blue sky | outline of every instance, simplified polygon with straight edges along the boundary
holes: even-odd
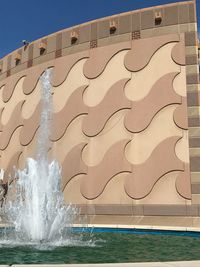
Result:
[[[25,39],[29,41],[32,41],[62,29],[88,21],[106,16],[136,9],[173,2],[178,2],[178,0],[42,0],[34,0],[30,1],[24,0],[7,0],[5,1],[1,1],[1,27],[0,50],[0,58],[12,51],[16,49],[22,45],[21,40]],[[197,10],[200,10],[200,0],[197,0]],[[200,14],[198,14],[199,24],[200,26]]]

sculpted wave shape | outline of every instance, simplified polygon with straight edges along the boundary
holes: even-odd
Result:
[[[155,184],[161,177],[170,172],[175,171],[184,171],[184,163],[177,158],[175,154],[175,146],[180,137],[174,136],[169,138],[168,138],[161,142],[153,151],[151,155],[144,163],[140,164],[133,164],[132,167],[133,172],[127,175],[125,182],[125,191],[131,198],[136,199],[141,199],[145,197],[150,193],[153,188]]]
[[[49,138],[53,141],[56,141],[61,138],[64,134],[68,126],[77,116],[88,113],[88,108],[84,103],[82,99],[82,96],[84,91],[87,86],[81,86],[73,92],[63,109],[59,112],[53,114],[52,131],[51,137]]]
[[[133,72],[139,71],[140,70],[144,68],[149,62],[157,50],[168,43],[173,42],[179,42],[179,35],[177,34],[170,34],[168,35],[160,36],[149,38],[148,39],[148,45],[147,43],[147,39],[140,39],[132,41],[132,49],[126,54],[124,63],[127,69]]]
[[[62,190],[64,190],[68,182],[74,177],[80,174],[86,174],[87,172],[87,165],[85,165],[81,158],[81,154],[83,149],[87,144],[88,143],[80,143],[71,149],[71,150],[66,156],[62,164],[62,178],[63,176],[62,185]]]
[[[128,80],[129,79],[122,79],[124,80],[117,81],[110,89],[105,96],[101,102],[101,103],[96,106],[92,107],[89,107],[88,112],[88,116],[86,116],[83,122],[83,132],[88,136],[95,136],[101,132],[109,118],[118,111],[124,109],[130,109],[131,107],[131,101],[127,99],[124,93],[124,87]]]
[[[147,128],[151,121],[158,111],[167,106],[171,104],[181,104],[181,97],[174,92],[173,87],[173,80],[177,73],[170,73],[165,75],[156,82],[153,86],[149,94],[143,99],[139,101],[132,101],[132,108],[126,115],[124,123],[126,128],[131,132],[137,133],[142,131]]]
[[[98,197],[103,191],[106,186],[107,183],[116,175],[123,172],[131,172],[131,165],[126,159],[124,156],[124,149],[126,145],[130,140],[126,139],[120,141],[116,143],[108,150],[103,159],[98,165],[90,167],[88,167],[88,171],[86,176],[82,179],[82,181],[80,189],[83,196],[87,199],[94,199]]]
[[[110,59],[117,53],[123,50],[131,49],[131,43],[129,42],[124,42],[122,43],[114,44],[111,46],[104,47],[99,47],[95,49],[91,49],[90,52],[90,57],[86,62],[84,65],[83,71],[85,76],[89,79],[93,79],[98,77],[104,70]]]
[[[20,101],[16,106],[7,124],[2,126],[2,132],[0,132],[0,150],[4,150],[8,145],[13,134],[18,127],[23,126],[23,120],[21,116],[21,110],[22,106],[24,103],[24,101]]]

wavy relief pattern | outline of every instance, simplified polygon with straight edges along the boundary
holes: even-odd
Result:
[[[5,107],[5,103],[3,101],[3,96],[2,98],[3,92],[4,87],[5,89],[5,85],[4,85],[0,87],[0,109],[4,108]]]
[[[180,71],[178,75],[174,78],[173,82],[173,86],[176,93],[181,96],[184,97],[188,96],[187,95],[186,84],[186,67],[184,66],[178,66],[180,67]]]
[[[175,123],[179,128],[187,130],[188,128],[188,124],[187,111],[186,106],[187,108],[187,99],[186,97],[182,97],[182,101],[181,105],[178,106],[174,112],[173,118]]]
[[[3,129],[1,133],[0,134],[0,150],[5,150],[6,146],[7,147],[14,132],[18,127],[23,126],[23,121],[21,117],[21,110],[22,106],[24,103],[24,101],[20,101],[16,106],[9,121],[5,126],[3,124]]]
[[[125,44],[124,42],[122,43],[114,44],[114,45],[105,47],[99,47],[95,49],[91,49],[90,52],[90,57],[85,64],[83,68],[84,75],[88,78],[91,79],[93,79],[99,76],[104,70],[110,59],[117,53],[122,50],[126,50],[131,48],[131,46],[130,42],[126,42]]]
[[[77,116],[88,113],[88,109],[86,105],[83,103],[82,99],[83,91],[85,90],[86,86],[81,86],[83,87],[78,88],[70,97],[64,108],[59,112],[58,113],[54,113],[52,126],[53,126],[51,138],[52,141],[56,141],[61,138],[64,134],[68,126]]]
[[[125,150],[125,156],[130,163],[135,164],[140,164],[145,162],[150,156],[153,151],[160,143],[166,139],[174,136],[178,136],[182,139],[183,133],[182,129],[178,128],[175,124],[173,119],[173,115],[175,108],[176,110],[177,105],[169,105],[158,112],[152,120],[150,125],[146,129],[141,132],[132,134],[131,142],[128,143]],[[176,146],[177,150],[177,156],[179,159],[179,154],[184,155],[183,151],[180,147],[180,142],[180,140]],[[185,150],[185,145],[181,144],[181,145]]]
[[[63,181],[62,182],[62,187],[63,191],[69,181],[74,177],[80,174],[86,174],[87,172],[87,165],[85,165],[81,158],[82,151],[83,149],[87,144],[88,143],[81,143],[77,145],[67,154],[67,155],[62,164],[63,165],[62,172]],[[70,169],[69,167],[70,165]]]
[[[86,61],[85,57],[81,59],[73,65],[69,71],[67,76],[66,78],[60,86],[54,87],[52,88],[53,92],[53,102],[54,112],[56,113],[61,111],[64,107],[66,103],[69,99],[73,92],[77,90],[80,87],[89,85],[89,81],[85,77],[83,74],[83,66]]]
[[[12,96],[15,89],[15,87],[18,82],[22,77],[21,78],[21,74],[17,73],[19,74],[15,74],[15,75],[8,78],[6,83],[2,90],[3,90],[2,95],[3,102],[5,102],[5,103],[9,101]],[[1,83],[3,83],[2,81]]]
[[[127,69],[134,72],[143,69],[149,62],[151,58],[159,48],[160,48],[168,43],[173,42],[178,42],[179,40],[179,35],[177,34],[170,34],[172,35],[167,35],[156,37],[148,38],[148,42],[146,39],[140,39],[132,41],[132,49],[126,55],[124,63]]]
[[[125,109],[130,109],[131,107],[131,102],[125,97],[124,92],[124,87],[128,79],[124,79],[115,83],[110,89],[100,104],[94,107],[90,107],[89,109],[88,116],[84,118],[83,125],[83,132],[88,136],[95,136],[101,132],[109,118],[115,113],[120,110]]]
[[[169,138],[165,140],[156,147],[147,161],[141,164],[135,165],[132,166],[133,172],[127,176],[125,183],[125,190],[129,196],[135,199],[139,199],[143,198],[148,195],[151,191],[155,183],[165,174],[172,171],[184,171],[184,164],[176,156],[174,152],[176,142],[181,138],[175,136]]]
[[[150,204],[157,205],[174,205],[175,202],[177,206],[178,205],[185,205],[186,202],[189,202],[178,193],[175,184],[177,178],[179,174],[184,172],[177,171],[173,171],[168,173],[163,176],[157,181],[152,189],[151,193],[146,196],[145,198],[133,200],[133,202],[135,202],[141,205],[152,205]]]
[[[84,197],[88,199],[94,199],[98,197],[103,191],[107,183],[116,175],[123,172],[131,172],[131,164],[124,158],[123,153],[124,148],[129,141],[129,140],[125,139],[127,140],[122,140],[118,142],[109,149],[104,157],[102,161],[99,165],[88,168],[88,172],[86,176],[83,178],[81,186],[81,192]]]
[[[176,187],[177,191],[183,198],[187,199],[191,199],[191,186],[190,175],[190,171],[189,164],[185,164],[185,168],[184,172],[180,172],[180,173],[176,180]]]
[[[161,78],[165,75],[171,73],[177,73],[177,75],[180,71],[180,66],[175,63],[172,59],[171,56],[171,52],[175,44],[176,43],[168,43],[160,48],[152,57],[150,61],[146,67],[139,71],[132,73],[132,78],[127,84],[125,89],[125,93],[128,98],[129,99],[133,101],[137,101],[141,100],[148,95],[148,94],[155,83]]]
[[[119,52],[113,57],[112,57],[105,67],[101,75],[94,79],[90,79],[89,81],[89,85],[85,91],[83,97],[83,99],[84,103],[90,107],[96,106],[97,105],[102,101],[106,94],[113,85],[118,81],[124,79],[129,79],[131,78],[131,74],[125,67],[123,63],[124,62],[124,58],[127,53],[127,50],[123,50]]]
[[[3,130],[2,118],[2,114],[4,110],[4,108],[1,108],[0,111],[0,119],[1,117],[0,124],[0,132],[4,131]]]
[[[176,64],[177,63],[179,65],[184,65],[186,64],[185,59],[185,39],[184,34],[181,34],[180,37],[180,41],[176,44],[172,50],[172,58]]]
[[[36,132],[39,127],[40,120],[41,108],[41,101],[37,106],[34,112],[31,117],[27,119],[23,119],[23,126],[20,133],[20,142],[23,146],[27,146],[32,140],[34,137]]]
[[[148,126],[155,115],[158,111],[167,106],[173,104],[181,104],[181,97],[176,94],[173,89],[172,84],[173,80],[177,73],[169,73],[164,76],[157,81],[152,88],[150,92],[142,101],[132,102],[132,109],[130,110],[125,118],[125,123],[124,121],[125,126],[129,131],[134,132],[139,132],[144,130]]]
[[[17,103],[21,101],[25,100],[24,95],[22,89],[23,84],[25,77],[21,77],[23,78],[20,78],[15,86],[15,91],[14,89],[13,94],[9,101],[3,105],[4,109],[3,114],[2,112],[1,120],[2,124],[6,125],[11,117],[16,106],[16,102]]]
[[[181,130],[181,137],[177,143],[175,149],[175,153],[178,158],[183,162],[186,164],[189,164],[189,145],[188,131],[185,131]],[[176,128],[178,128],[177,126]],[[187,147],[188,149],[186,149]]]
[[[55,142],[52,142],[52,146],[51,155],[52,159],[55,158],[60,162],[63,162],[66,156],[73,148],[74,147],[81,143],[86,143],[88,142],[88,138],[83,134],[82,129],[82,123],[85,116],[88,116],[86,115],[81,115],[77,117],[69,124],[66,131],[64,134],[60,139]]]
[[[117,142],[124,139],[128,139],[132,140],[133,134],[126,130],[124,126],[124,118],[127,112],[127,110],[121,110],[113,115],[106,124],[102,132],[94,137],[88,137],[88,143],[86,147],[84,149],[82,155],[83,161],[89,166],[87,167],[98,165],[102,160],[109,148],[115,144]]]
[[[57,87],[62,84],[65,80],[70,71],[73,67],[78,61],[89,57],[89,51],[85,51],[83,52],[74,54],[63,57],[61,57],[56,60],[54,70],[53,69],[52,84],[53,86]]]
[[[34,67],[31,68],[27,70],[26,74],[26,78],[23,85],[23,91],[25,95],[28,95],[32,93],[36,86],[38,82],[40,77],[45,70],[46,69],[54,66],[53,61],[50,61],[43,64],[39,64],[38,66]]]
[[[169,195],[176,194],[175,199],[191,199],[189,165],[186,159],[188,149],[187,134],[187,106],[185,94],[186,90],[184,53],[185,45],[183,35],[172,34],[163,36],[118,43],[106,47],[101,47],[88,51],[73,54],[43,63],[12,76],[7,79],[8,83],[1,82],[0,87],[3,101],[0,102],[1,115],[0,126],[0,134],[1,166],[7,170],[6,177],[12,170],[12,165],[22,166],[26,156],[34,156],[34,147],[39,126],[40,110],[40,86],[39,77],[46,68],[53,68],[52,92],[54,109],[53,120],[53,129],[50,155],[57,158],[62,166],[63,190],[67,190],[68,186],[79,176],[80,180],[78,181],[81,203],[87,203],[87,199],[94,203],[109,203],[109,197],[119,192],[120,196],[115,199],[115,204],[128,203],[142,199],[146,204],[154,192],[153,187],[170,172],[179,172],[176,181],[176,186]],[[119,183],[114,181],[117,176],[123,176]],[[18,142],[12,150],[13,143],[17,137]],[[78,193],[74,199],[79,203]],[[109,193],[113,189],[118,191]]]
[[[13,133],[9,143],[5,150],[1,151],[1,156],[0,163],[1,161],[1,166],[5,171],[4,179],[5,177],[5,179],[9,178],[7,177],[10,173],[11,171],[13,175],[13,168],[12,168],[15,164],[16,168],[18,165],[18,161],[15,161],[13,165],[12,166],[13,161],[12,158],[13,158],[15,154],[20,154],[23,150],[19,141],[19,136],[21,128],[22,127],[18,127]]]

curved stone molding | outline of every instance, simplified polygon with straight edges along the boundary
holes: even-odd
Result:
[[[15,153],[10,160],[8,164],[8,165],[5,170],[4,178],[3,182],[5,183],[8,182],[9,178],[14,179],[15,175],[15,167],[18,168],[18,161],[20,157],[20,156],[22,153],[22,151],[19,151]]]
[[[41,106],[41,101],[40,101],[37,106],[34,112],[31,117],[27,119],[23,119],[23,126],[20,133],[20,141],[21,145],[26,146],[31,142],[34,137],[36,132],[39,127],[40,122]]]
[[[7,103],[4,103],[4,110],[2,114],[1,120],[2,124],[6,125],[8,122],[16,106],[20,101],[25,100],[25,97],[22,90],[22,87],[25,77],[21,77],[23,78],[20,78],[14,88],[14,90],[12,96]],[[24,103],[22,108],[24,107],[25,103]],[[30,106],[30,103],[29,104]]]
[[[74,177],[80,174],[87,174],[87,167],[82,160],[81,155],[83,148],[88,144],[86,143],[80,143],[71,149],[71,150],[67,155],[64,160],[62,164],[62,178],[63,176],[62,185],[62,190],[64,190],[68,182]]]
[[[64,199],[66,202],[67,203],[80,204],[78,205],[82,204],[86,206],[87,204],[87,199],[85,199],[82,195],[80,191],[80,184],[82,180],[82,179],[85,175],[86,174],[81,174],[74,177],[74,178],[69,181],[63,191]]]
[[[63,57],[58,58],[55,62],[55,66],[53,70],[52,81],[52,85],[56,87],[63,83],[71,69],[78,61],[84,58],[89,58],[89,51],[85,51],[83,52],[82,52],[70,55]]]
[[[0,90],[4,90],[3,89],[5,86],[5,82],[3,81],[4,82],[0,82]]]
[[[86,135],[91,137],[96,135],[102,131],[106,123],[113,114],[114,114],[118,111],[124,109],[130,109],[131,107],[131,101],[127,99],[124,93],[124,87],[128,80],[129,79],[124,79],[117,82],[112,86],[103,99],[100,104],[94,107],[89,107],[89,109],[88,116],[86,116],[83,122],[83,131]]]
[[[128,99],[132,100],[133,101],[139,101],[146,97],[149,93],[154,84],[161,78],[167,74],[172,73],[180,73],[180,66],[178,65],[172,60],[171,55],[171,51],[175,44],[176,43],[169,43],[160,48],[156,52],[152,57],[150,61],[147,66],[146,66],[141,70],[132,74],[132,78],[131,79],[127,84],[125,88],[125,93]],[[177,76],[180,76],[180,74],[175,77],[175,81]]]
[[[46,69],[49,67],[53,66],[53,61],[49,61],[49,62],[44,63],[36,67],[30,68],[32,69],[27,69],[21,74],[20,72],[11,76],[12,77],[8,77],[6,81],[6,83],[4,79],[1,83],[0,81],[0,87],[4,86],[5,87],[1,89],[3,90],[2,96],[4,103],[7,103],[9,101],[13,94],[16,85],[21,78],[25,77],[23,84],[23,93],[26,94],[30,94],[34,89],[40,77],[40,76],[44,71]]]
[[[162,176],[162,178],[157,181],[152,190],[151,193],[144,198],[139,200],[133,200],[133,202],[135,202],[141,205],[175,205],[185,205],[186,203],[186,199],[181,196],[178,193],[175,186],[175,183],[180,171],[174,171],[166,174]]]
[[[126,145],[130,140],[126,139],[127,140],[122,140],[116,143],[108,150],[100,164],[92,167],[89,167],[87,176],[84,177],[81,184],[81,189],[80,189],[83,196],[88,199],[94,199],[98,197],[103,191],[107,183],[116,175],[123,172],[131,172],[131,165],[126,159],[124,156],[124,149]]]
[[[177,157],[183,162],[182,158],[179,158],[180,153],[185,156],[185,148],[187,147],[185,142],[181,145],[181,149],[179,149],[180,145],[180,141],[184,138],[181,138],[183,136],[183,131],[174,124],[173,118],[173,114],[175,109],[177,105],[169,105],[161,110],[155,115],[150,124],[144,131],[137,133],[132,134],[132,140],[127,145],[125,149],[125,156],[131,164],[141,164],[145,162],[150,156],[155,148],[164,140],[170,137],[175,136],[180,136],[180,140],[178,142],[175,148],[178,152]],[[182,148],[184,148],[184,154],[182,149]]]
[[[53,114],[52,131],[51,138],[49,138],[53,141],[56,141],[61,138],[64,134],[68,126],[77,116],[88,113],[88,107],[83,103],[82,98],[83,92],[87,86],[82,86],[72,93],[72,94],[66,103],[64,107],[60,112]]]
[[[139,101],[132,101],[132,108],[127,114],[124,121],[125,126],[129,131],[137,133],[143,131],[150,123],[158,111],[167,106],[171,104],[181,104],[181,97],[176,94],[173,89],[173,80],[177,73],[170,73],[165,75],[156,82],[153,86],[149,94],[143,99]]]
[[[90,52],[90,57],[86,62],[84,65],[83,72],[86,77],[90,79],[93,79],[99,76],[104,70],[107,64],[112,57],[117,53],[123,50],[131,49],[131,43],[129,42],[124,42],[122,43],[115,44],[105,47],[99,47],[95,49],[91,49]]]
[[[177,126],[178,127],[182,129],[187,130],[188,128],[188,124],[187,107],[187,99],[186,97],[182,97],[182,101],[181,105],[178,106],[175,110],[173,116],[174,121]]]
[[[154,185],[161,177],[167,173],[174,171],[184,171],[184,163],[177,158],[174,151],[175,145],[180,138],[181,137],[174,136],[169,138],[168,138],[162,142],[156,147],[147,161],[141,164],[137,164],[132,165],[133,172],[127,175],[125,182],[125,190],[127,194],[131,197],[135,199],[141,199],[148,195],[151,191]]]
[[[6,170],[12,157],[15,153],[19,151],[23,151],[23,149],[19,141],[19,136],[21,129],[21,127],[18,127],[13,133],[8,145],[5,150],[1,151],[1,169],[2,167],[5,171]]]
[[[127,50],[123,50],[114,55],[107,64],[102,74],[95,79],[88,80],[89,84],[88,88],[85,91],[83,96],[83,100],[84,102],[87,106],[92,107],[97,106],[103,99],[112,86],[118,81],[122,80],[123,79],[131,79],[131,72],[126,69],[123,62],[124,62],[124,58],[127,52]]]
[[[0,132],[4,131],[3,130],[2,118],[2,114],[4,110],[4,107],[0,109]]]
[[[19,73],[13,76],[8,78],[3,89],[1,90],[3,90],[2,97],[4,103],[8,102],[12,96],[15,89],[15,87],[20,79],[24,76],[26,75],[23,75],[23,76]]]
[[[186,64],[185,57],[185,41],[184,34],[180,34],[180,41],[173,47],[172,52],[172,58],[176,64],[181,65],[185,66],[184,65]]]
[[[4,107],[5,105],[5,103],[3,101],[3,96],[2,98],[4,87],[5,89],[5,85],[2,85],[0,88],[0,109]]]
[[[3,125],[3,129],[1,133],[0,131],[0,150],[4,150],[8,145],[13,134],[17,128],[23,125],[23,121],[21,115],[21,110],[22,106],[24,103],[24,101],[20,101],[16,106],[7,124],[5,125]]]
[[[176,189],[177,191],[183,198],[191,200],[191,186],[190,175],[190,171],[189,164],[185,164],[185,168],[184,172],[180,172],[176,180]]]
[[[50,61],[39,65],[36,67],[32,67],[31,69],[27,69],[26,74],[26,79],[24,80],[23,89],[24,94],[27,95],[31,94],[35,88],[42,74],[47,68],[54,67],[54,61]]]
[[[55,142],[52,142],[52,158],[56,158],[58,161],[59,162],[63,162],[66,156],[71,150],[72,148],[81,143],[86,143],[88,142],[88,138],[83,134],[82,129],[82,122],[84,117],[88,115],[86,115],[84,114],[77,117],[70,123],[66,130],[64,134],[60,139]]]
[[[144,68],[149,62],[154,53],[160,48],[165,45],[171,42],[178,42],[179,40],[179,35],[177,34],[171,34],[167,35],[156,37],[141,39],[136,40],[132,41],[132,48],[127,54],[125,57],[124,63],[126,68],[130,71],[135,72],[140,70]]]
[[[132,206],[134,203],[133,204],[133,199],[129,197],[126,193],[124,189],[124,181],[127,175],[127,172],[123,172],[116,175],[107,183],[101,195],[97,198],[92,201],[92,203],[97,204],[105,205],[108,203],[110,203],[118,205],[123,205],[123,204]]]
[[[83,58],[84,59],[81,59],[73,65],[68,74],[64,82],[57,87],[53,87],[52,89],[53,93],[53,103],[54,113],[57,113],[61,111],[64,107],[71,96],[73,92],[75,92],[79,87],[83,86],[87,86],[90,84],[89,83],[88,79],[84,76],[83,71],[83,66],[87,59]]]
[[[180,71],[180,73],[174,78],[173,85],[174,91],[179,95],[183,97],[186,97],[187,96],[186,81],[186,66],[178,66],[177,64],[175,65],[179,67]]]
[[[41,97],[42,87],[41,89],[41,84],[42,83],[38,82],[35,88],[32,93],[28,95],[24,95],[25,101],[24,105],[23,105],[21,114],[23,119],[28,119],[32,116],[36,109],[38,104],[40,103]],[[11,101],[9,101],[8,103],[9,105]]]
[[[88,144],[84,149],[82,154],[82,158],[85,163],[89,166],[94,166],[99,164],[110,147],[121,140],[127,139],[131,139],[133,135],[133,134],[126,130],[124,126],[124,116],[126,115],[127,111],[128,110],[122,110],[117,112],[108,120],[100,134],[96,135],[95,137],[89,138],[88,139]],[[87,138],[85,135],[84,136]]]
[[[182,139],[181,137],[176,144],[175,149],[175,153],[178,158],[183,162],[187,164],[189,164],[190,161],[189,156],[189,139],[188,134],[189,136],[189,131],[185,130],[183,130],[177,127],[175,128],[180,129],[181,132]]]

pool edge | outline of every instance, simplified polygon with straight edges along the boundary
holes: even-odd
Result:
[[[76,228],[80,227],[97,228],[105,228],[124,229],[128,229],[147,230],[153,230],[170,231],[174,231],[179,232],[177,231],[194,232],[200,232],[200,227],[196,227],[174,226],[167,226],[149,225],[135,225],[117,224],[73,224],[72,227]]]
[[[200,232],[200,227],[194,227],[188,226],[190,227],[180,226],[168,226],[150,225],[135,225],[117,224],[88,224],[82,223],[84,224],[72,224],[71,226],[74,228],[102,228],[125,229],[129,230],[127,229],[134,230],[132,229],[141,230],[152,230],[165,231],[188,232]],[[0,223],[0,229],[3,228],[12,227],[12,226],[6,223]]]
[[[58,267],[94,267],[120,267],[118,266],[127,267],[171,267],[199,267],[200,265],[200,261],[176,261],[172,262],[161,262],[135,263],[117,263],[111,264],[113,263],[97,264],[51,264],[39,264],[33,265],[35,264],[28,265],[30,264],[20,265],[0,265],[0,267],[5,267],[9,266],[16,267],[22,266],[24,267],[29,266],[34,267],[38,267],[40,266],[45,267],[49,266],[54,267],[60,266]]]

